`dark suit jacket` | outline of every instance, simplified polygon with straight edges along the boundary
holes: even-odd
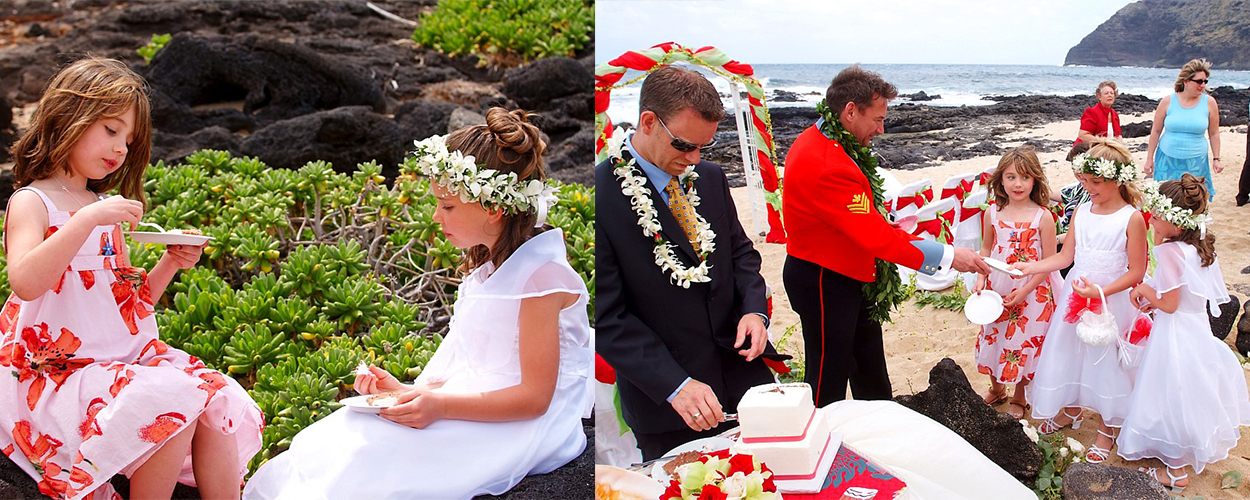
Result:
[[[670,432],[688,428],[666,399],[689,376],[712,387],[726,412],[736,411],[736,403],[750,386],[773,382],[771,374],[760,358],[749,363],[733,348],[738,322],[745,313],[766,313],[765,282],[759,273],[761,258],[742,228],[722,169],[706,160],[695,167],[700,178],[694,183],[701,201],[697,210],[716,234],[714,252],[709,256],[711,283],[694,283],[686,290],[670,282],[670,277],[655,264],[654,239],[645,236],[609,160],[596,166],[596,350],[616,371],[624,419],[635,431],[645,433]],[[692,246],[653,184],[647,181],[664,238],[679,247],[674,251],[685,267],[699,263]],[[783,360],[769,345],[766,353]]]

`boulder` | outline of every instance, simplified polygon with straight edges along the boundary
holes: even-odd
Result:
[[[1121,133],[1123,138],[1137,138],[1150,136],[1153,120],[1146,120],[1146,121],[1127,124],[1121,126]]]
[[[271,167],[297,169],[314,160],[322,160],[333,163],[336,172],[354,172],[357,164],[372,160],[381,164],[385,176],[392,179],[398,172],[397,165],[402,160],[406,145],[401,142],[399,128],[394,121],[363,106],[349,106],[310,114],[277,122],[261,129],[244,139],[241,145],[242,154],[256,157]]]
[[[9,198],[10,198],[14,191],[14,183],[15,179],[11,169],[0,169],[0,206],[4,206],[7,207]]]
[[[1218,317],[1211,315],[1209,309],[1207,312],[1211,329],[1214,336],[1222,340],[1226,339],[1230,332],[1234,323],[1237,319],[1237,314],[1241,307],[1241,300],[1236,295],[1230,294],[1230,301],[1219,306],[1220,314]]]
[[[442,102],[432,102],[421,100],[416,100],[402,104],[395,113],[394,118],[399,128],[401,140],[405,148],[410,148],[413,141],[427,138],[433,135],[447,134],[449,120],[453,112],[458,108],[454,104]]]
[[[1238,335],[1235,342],[1236,350],[1244,356],[1250,356],[1250,300],[1243,304],[1243,312],[1240,319],[1237,324]]]
[[[929,101],[941,98],[941,95],[936,94],[931,96],[924,91],[920,91],[913,94],[903,94],[898,96],[899,98],[906,99],[910,101],[915,102]]]
[[[452,111],[448,120],[446,133],[449,134],[459,129],[471,126],[486,124],[486,118],[481,114],[469,110],[465,108],[457,108]]]
[[[477,499],[506,499],[510,500],[594,498],[594,423],[592,419],[583,419],[582,424],[589,443],[583,453],[567,464],[547,474],[527,476],[511,490],[498,496],[486,495],[475,497]]]
[[[175,106],[191,106],[242,101],[242,113],[267,122],[287,119],[314,112],[355,105],[371,106],[375,111],[383,111],[385,104],[381,88],[362,69],[319,54],[306,47],[256,35],[202,36],[179,33],[154,57],[146,78],[151,85],[169,96]],[[160,116],[164,110],[154,107],[153,114],[155,128],[184,133],[190,131],[174,130],[178,124],[164,122]]]
[[[576,60],[567,58],[551,58],[538,60],[529,64],[510,69],[504,75],[503,93],[518,103],[524,110],[546,110],[553,100],[570,95],[586,93],[593,85],[593,74]]]
[[[951,358],[944,358],[930,370],[930,386],[919,394],[896,396],[895,401],[936,421],[952,430],[992,461],[1016,478],[1031,485],[1042,465],[1043,456],[1037,445],[1027,437],[1018,421],[1005,414],[1001,414],[985,404],[982,398],[971,386],[962,369]]]
[[[177,164],[196,150],[207,149],[227,151],[236,156],[240,154],[240,139],[232,134],[229,130],[219,126],[214,126],[198,130],[191,134],[182,135],[154,131],[152,144],[151,161],[164,160],[167,165]]]
[[[1162,485],[1156,480],[1137,470],[1083,462],[1079,462],[1070,466],[1063,475],[1062,496],[1065,500],[1083,500],[1128,499],[1145,500],[1152,499],[1167,500],[1169,495]]]

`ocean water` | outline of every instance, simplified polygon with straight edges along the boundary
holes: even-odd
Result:
[[[994,103],[984,98],[996,95],[1089,95],[1092,103],[1095,87],[1103,80],[1114,80],[1121,94],[1139,94],[1156,100],[1170,93],[1180,68],[1097,67],[1071,66],[1023,65],[879,64],[861,64],[864,68],[877,72],[899,89],[900,94],[911,94],[922,91],[931,96],[940,95],[939,99],[924,102],[934,106],[986,105]],[[783,90],[800,94],[801,102],[768,102],[769,107],[805,106],[812,107],[820,100],[834,75],[849,64],[754,64],[755,76],[761,83],[767,96],[771,98],[775,90]],[[612,91],[608,114],[614,123],[636,122],[640,83]],[[1230,86],[1237,88],[1250,87],[1250,71],[1229,71],[1214,69],[1208,87]],[[730,89],[728,81],[697,67],[692,67],[708,75],[721,93],[727,97]],[[630,71],[622,81],[636,78],[641,72]],[[732,109],[732,101],[725,96],[725,106]],[[908,102],[900,98],[891,103]]]

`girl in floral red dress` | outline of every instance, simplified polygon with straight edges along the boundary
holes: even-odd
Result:
[[[982,327],[975,346],[975,355],[978,371],[990,377],[991,389],[984,397],[986,404],[997,405],[1008,400],[1007,385],[1017,386],[1009,402],[1008,414],[1019,420],[1027,413],[1026,385],[1032,380],[1037,357],[1055,307],[1053,284],[1062,282],[1057,272],[1036,275],[1026,279],[1015,279],[1000,271],[994,271],[988,276],[978,275],[974,294],[989,287],[1004,298],[1004,311],[997,321]],[[1056,253],[1056,232],[1053,215],[1045,207],[1050,196],[1047,179],[1033,148],[1022,147],[1011,150],[1001,158],[988,186],[994,198],[994,206],[983,213],[982,256],[995,258],[1010,264],[1036,261]]]
[[[150,108],[142,80],[119,61],[89,58],[70,64],[53,78],[39,103],[28,132],[13,146],[14,175],[19,188],[10,199],[3,233],[12,293],[0,314],[0,451],[37,481],[41,492],[53,498],[116,498],[108,480],[119,472],[130,477],[131,498],[169,498],[176,481],[198,486],[204,498],[238,498],[246,463],[260,448],[261,413],[248,394],[232,379],[208,368],[196,358],[166,345],[158,338],[153,306],[177,271],[196,265],[202,248],[172,244],[151,272],[130,266],[121,230],[138,222],[144,208],[142,183],[150,152]],[[99,195],[118,188],[121,196]]]

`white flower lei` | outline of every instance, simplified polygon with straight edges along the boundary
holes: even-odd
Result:
[[[613,173],[621,179],[622,193],[631,198],[631,206],[638,216],[638,224],[643,230],[644,235],[655,239],[654,252],[656,265],[664,272],[670,273],[670,282],[687,289],[691,283],[710,282],[708,257],[714,250],[714,242],[715,234],[702,216],[695,212],[696,241],[692,242],[698,250],[700,262],[698,266],[691,268],[684,267],[676,257],[672,243],[664,240],[658,233],[662,228],[657,219],[657,214],[653,201],[649,195],[645,176],[635,175],[635,159],[631,158],[628,163],[621,160],[615,161]],[[679,183],[686,187],[687,198],[693,209],[697,207],[700,200],[692,184],[699,176],[691,169],[679,177]]]
[[[1213,218],[1206,214],[1195,214],[1192,210],[1181,207],[1175,206],[1170,198],[1159,192],[1157,183],[1152,182],[1143,187],[1144,200],[1143,209],[1148,212],[1154,217],[1165,220],[1178,227],[1190,230],[1201,229],[1205,232],[1205,226],[1213,222]]]
[[[500,208],[509,214],[532,211],[538,214],[538,227],[544,223],[548,209],[556,204],[555,187],[538,179],[518,180],[517,174],[512,172],[504,174],[494,169],[479,168],[472,155],[464,155],[458,151],[449,151],[445,143],[446,136],[433,136],[424,140],[414,142],[414,163],[418,171],[460,198],[463,203],[480,203],[487,208]]]
[[[1076,156],[1072,161],[1072,168],[1075,174],[1088,174],[1116,181],[1119,185],[1132,182],[1141,177],[1141,171],[1132,163],[1121,163],[1109,159],[1092,157],[1085,153]]]

